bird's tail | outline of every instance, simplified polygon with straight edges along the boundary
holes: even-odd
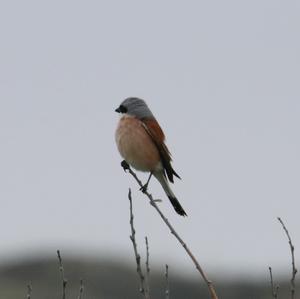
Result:
[[[172,205],[177,213],[182,216],[187,216],[186,212],[184,210],[179,202],[171,189],[169,184],[164,174],[162,173],[154,173],[154,175],[160,183],[162,186]]]

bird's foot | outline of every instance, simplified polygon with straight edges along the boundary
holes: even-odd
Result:
[[[124,171],[127,172],[125,171],[130,169],[130,168],[129,164],[124,160],[121,162],[121,165]]]
[[[146,193],[148,188],[148,183],[147,183],[143,185],[139,190],[144,193]]]
[[[147,181],[146,184],[143,185],[140,189],[140,191],[143,191],[141,192],[146,193],[148,188],[148,185],[152,176],[152,172],[151,172]]]

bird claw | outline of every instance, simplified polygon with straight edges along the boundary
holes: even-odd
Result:
[[[146,182],[146,184],[142,186],[139,190],[144,193],[148,192],[147,191],[148,185]]]
[[[121,165],[124,171],[127,172],[125,171],[130,169],[130,168],[129,164],[124,160],[121,162]]]

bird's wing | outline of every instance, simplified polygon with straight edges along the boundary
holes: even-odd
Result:
[[[175,172],[176,171],[172,168],[171,161],[172,161],[170,152],[164,142],[165,138],[164,134],[161,128],[158,123],[155,119],[142,119],[142,125],[156,146],[159,152],[164,169],[167,176],[170,182],[174,183],[173,175],[174,175],[179,178],[181,177]]]

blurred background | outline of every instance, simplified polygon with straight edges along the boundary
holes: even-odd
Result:
[[[85,280],[85,298],[138,298],[138,284],[132,247],[130,240],[128,188],[132,188],[137,239],[140,252],[145,257],[144,237],[149,236],[152,276],[152,288],[155,298],[163,298],[164,264],[170,265],[170,285],[172,298],[207,298],[207,292],[190,260],[148,203],[131,177],[123,172],[114,140],[114,133],[119,117],[114,111],[127,96],[137,96],[145,99],[167,135],[167,143],[173,155],[173,166],[183,179],[175,182],[173,189],[189,216],[183,219],[176,214],[156,181],[152,179],[149,188],[154,197],[162,199],[161,208],[190,247],[209,276],[214,282],[221,298],[271,298],[268,267],[272,266],[276,282],[281,284],[281,296],[287,289],[291,271],[291,257],[287,239],[276,217],[280,215],[288,228],[295,246],[296,265],[299,264],[300,237],[299,199],[300,161],[299,154],[300,72],[299,1],[260,0],[246,1],[56,1],[0,1],[0,204],[0,296],[8,299],[26,296],[26,285],[30,282],[36,297],[52,298],[61,292],[56,250],[60,249],[64,258],[69,291],[78,294],[80,277]],[[138,174],[141,179],[146,180],[146,174]]]

